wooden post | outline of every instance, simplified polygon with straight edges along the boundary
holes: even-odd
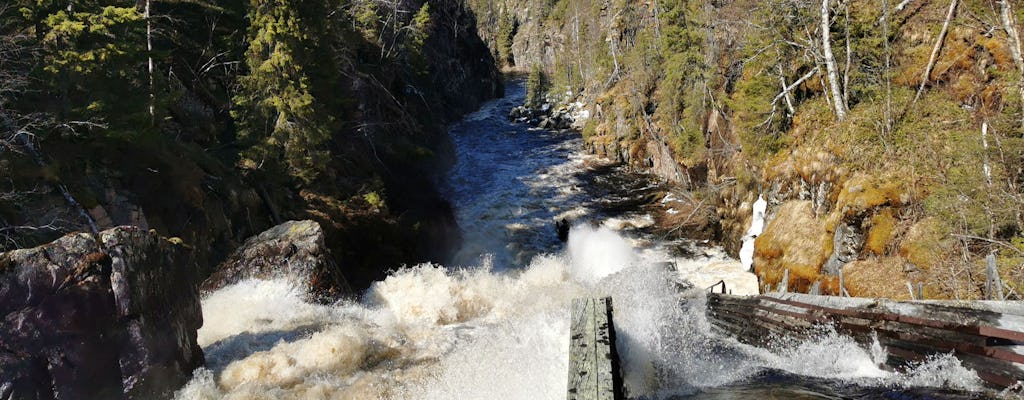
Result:
[[[789,270],[790,269],[786,269],[784,272],[783,278],[781,282],[779,283],[779,287],[777,291],[781,293],[786,293],[788,292]]]
[[[624,394],[615,345],[615,337],[612,316],[612,301],[610,297],[599,299],[574,299],[571,312],[570,345],[567,400],[617,400],[624,399]]]
[[[986,298],[990,300],[1003,300],[1002,284],[997,267],[994,253],[990,253],[986,258],[986,282],[985,286],[986,290]]]
[[[844,297],[845,288],[844,284],[844,280],[843,269],[841,266],[839,269],[839,297]]]

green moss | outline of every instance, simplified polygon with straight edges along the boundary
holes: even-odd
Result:
[[[384,199],[378,192],[374,191],[363,195],[363,199],[372,207],[376,209],[380,209],[384,207]]]

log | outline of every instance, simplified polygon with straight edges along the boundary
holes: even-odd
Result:
[[[599,299],[574,299],[571,312],[570,344],[567,399],[572,400],[617,400],[624,399],[624,394],[617,352],[615,346],[615,335],[612,314],[612,299],[608,297]]]
[[[993,388],[1002,389],[1024,379],[1024,303],[1005,301],[905,301],[808,295],[795,293],[774,293],[758,296],[736,296],[708,293],[707,315],[715,331],[731,336],[744,343],[760,346],[770,345],[771,337],[781,337],[790,341],[806,339],[822,328],[829,326],[868,347],[876,337],[890,356],[886,359],[888,366],[895,369],[906,368],[909,362],[924,360],[930,355],[953,354],[967,367],[976,370],[980,378]]]

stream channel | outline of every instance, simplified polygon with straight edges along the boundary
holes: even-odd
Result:
[[[368,289],[359,299],[324,305],[304,301],[305,290],[287,279],[245,281],[216,291],[203,299],[204,326],[198,334],[208,362],[175,398],[193,399],[565,399],[567,387],[569,307],[573,298],[611,296],[627,396],[640,399],[871,399],[983,398],[979,378],[950,355],[938,356],[908,370],[896,372],[878,368],[886,356],[880,348],[862,348],[851,339],[828,331],[808,342],[780,342],[768,349],[750,347],[712,333],[704,315],[704,288],[723,279],[735,294],[756,293],[756,279],[716,246],[653,235],[650,207],[670,207],[663,199],[671,190],[650,177],[631,173],[585,154],[579,133],[541,130],[507,120],[509,109],[524,102],[523,82],[509,81],[505,98],[492,101],[450,128],[458,159],[443,187],[463,229],[463,245],[448,266],[430,264],[400,268]],[[554,222],[564,218],[573,224],[567,243],[558,240]]]

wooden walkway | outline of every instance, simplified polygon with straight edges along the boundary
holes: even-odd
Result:
[[[618,400],[624,398],[618,358],[615,346],[615,334],[612,316],[612,301],[610,297],[598,299],[575,299],[572,303],[570,337],[570,355],[569,362],[567,400]]]
[[[875,337],[888,353],[887,365],[900,369],[913,361],[920,361],[931,355],[952,353],[967,367],[977,371],[979,377],[993,387],[1003,389],[1024,380],[1024,302],[996,301],[957,302],[951,301],[914,301],[906,302],[877,299],[853,298],[787,293],[774,293],[757,296],[708,295],[707,315],[715,330],[749,344],[763,346],[776,339],[805,339],[821,331],[822,326],[830,325],[840,332],[851,336],[863,345],[870,345]]]

